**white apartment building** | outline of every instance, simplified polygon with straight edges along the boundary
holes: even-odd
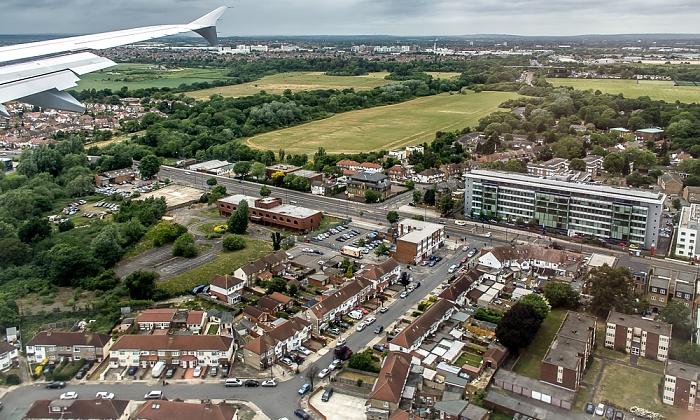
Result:
[[[676,254],[680,256],[684,256],[692,258],[697,258],[699,254],[697,244],[698,238],[700,235],[700,207],[696,204],[692,204],[688,207],[683,207],[678,227],[678,232],[676,240]]]
[[[602,239],[636,244],[649,248],[657,243],[664,202],[666,195],[661,193],[547,179],[505,172],[482,170],[474,170],[465,174],[465,212],[472,217],[494,217],[498,215],[505,220],[513,222],[521,218],[526,223],[534,219],[539,226],[555,229],[567,235],[591,235]]]
[[[405,263],[416,264],[432,255],[443,246],[446,238],[445,229],[445,225],[410,219],[405,219],[397,223],[397,231],[398,237],[396,241],[396,249],[393,256],[395,260]]]

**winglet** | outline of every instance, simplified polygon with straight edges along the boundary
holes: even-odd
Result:
[[[218,41],[216,30],[216,23],[218,20],[228,8],[227,6],[222,6],[209,13],[191,22],[188,26],[195,32],[203,37],[212,45],[217,45]]]

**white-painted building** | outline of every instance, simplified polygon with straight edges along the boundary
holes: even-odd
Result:
[[[696,204],[692,204],[688,207],[683,207],[678,227],[678,232],[676,240],[676,254],[680,256],[684,256],[692,258],[698,258],[698,239],[700,236],[700,207]]]

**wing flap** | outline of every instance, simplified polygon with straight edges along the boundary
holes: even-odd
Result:
[[[53,89],[64,90],[76,86],[79,79],[71,70],[63,70],[54,73],[38,75],[33,77],[27,78],[6,83],[0,86],[0,104],[8,101],[21,98]]]

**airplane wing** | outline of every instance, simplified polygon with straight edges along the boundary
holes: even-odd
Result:
[[[212,46],[217,44],[216,22],[226,10],[227,6],[222,6],[195,20],[186,24],[152,26],[44,41],[0,47],[0,115],[10,117],[2,103],[17,100],[42,107],[53,108],[83,113],[85,109],[82,104],[63,90],[76,86],[79,75],[117,65],[112,61],[84,50],[99,50],[185,32],[193,31],[204,37]]]

